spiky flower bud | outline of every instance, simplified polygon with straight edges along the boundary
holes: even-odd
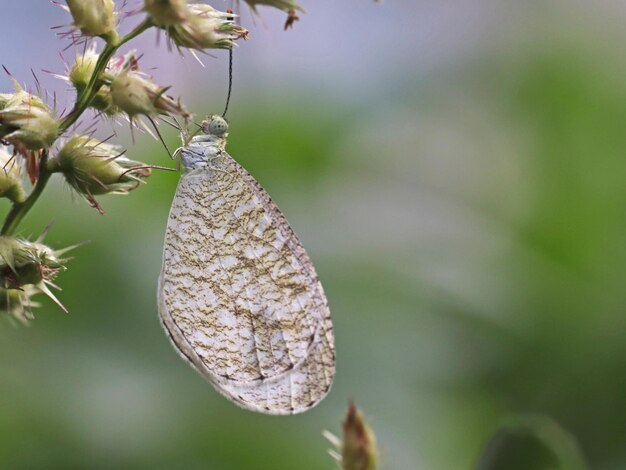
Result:
[[[67,0],[67,4],[70,12],[74,20],[74,26],[80,30],[83,35],[94,37],[101,37],[110,43],[117,41],[118,37],[116,30],[116,23],[115,4],[113,0]]]
[[[342,449],[342,465],[345,470],[375,470],[378,465],[378,454],[375,436],[372,430],[367,423],[362,412],[356,408],[357,407],[351,402],[343,426],[344,437]]]
[[[112,102],[113,104],[131,117],[137,116],[142,114],[151,117],[161,114],[179,115],[187,118],[189,114],[185,109],[180,102],[166,95],[167,87],[161,87],[152,82],[141,73],[131,70],[124,70],[113,78],[110,85]]]
[[[294,22],[298,20],[297,11],[304,12],[303,7],[294,0],[244,0],[250,7],[254,13],[258,13],[256,7],[259,5],[264,5],[276,8],[289,14],[285,24],[285,30],[292,26]]]
[[[30,150],[37,150],[50,147],[58,135],[59,123],[45,104],[40,98],[24,91],[18,83],[14,81],[16,93],[8,94],[3,94],[0,100],[0,138],[18,147],[23,147]]]
[[[1,236],[0,241],[0,285],[4,288],[19,288],[25,285],[37,285],[44,280],[53,280],[61,270],[65,269],[53,250],[49,247],[40,243]]]
[[[108,194],[126,194],[140,185],[151,173],[151,168],[139,162],[125,158],[119,148],[85,135],[75,135],[66,141],[54,159],[48,161],[49,170],[55,172],[61,172],[70,186],[87,199],[91,206],[102,212],[102,210],[93,196]]]
[[[65,310],[46,285],[54,285],[52,282],[61,271],[65,270],[64,260],[58,257],[67,250],[56,251],[38,241],[33,242],[0,235],[0,287],[4,289],[23,289],[27,286],[33,286],[49,296]]]
[[[323,433],[328,440],[337,448],[329,451],[329,452],[338,462],[343,470],[376,470],[378,467],[378,454],[375,436],[372,430],[365,420],[363,413],[351,402],[349,406],[347,414],[343,424],[343,441],[327,431]]]
[[[57,77],[67,80],[73,84],[79,96],[87,86],[95,70],[98,57],[94,43],[82,53],[77,53],[73,66],[69,69],[67,77],[59,75]],[[113,106],[109,85],[103,84],[100,87],[90,106],[108,115],[115,115],[120,110]],[[121,60],[114,58],[105,71],[105,75],[110,76],[116,74],[115,65]]]
[[[31,300],[31,297],[38,292],[33,286],[25,286],[19,289],[8,289],[0,288],[0,313],[6,315],[11,319],[17,320],[23,324],[26,324],[28,320],[32,319],[32,307],[39,307],[39,304]]]
[[[7,152],[5,146],[0,146],[0,197],[5,197],[15,202],[23,202],[26,196],[22,186],[20,175],[20,167],[14,155]]]
[[[147,12],[151,19],[153,24],[160,27],[165,27],[184,22],[188,16],[188,11],[187,0],[144,0],[144,10]]]
[[[234,14],[218,11],[209,5],[203,4],[189,4],[187,8],[187,15],[184,21],[162,26],[167,32],[170,39],[177,47],[201,50],[208,49],[228,49],[234,46],[234,40],[247,37],[247,30],[234,23]]]
[[[83,91],[87,86],[95,70],[98,58],[95,47],[97,44],[93,43],[89,48],[85,49],[83,53],[76,52],[74,65],[69,70],[67,79],[72,83],[79,93]]]
[[[5,108],[10,101],[14,95],[13,93],[0,93],[0,110]]]

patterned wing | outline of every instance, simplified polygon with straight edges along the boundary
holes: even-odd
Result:
[[[257,182],[223,151],[219,156],[212,157],[207,168],[192,171],[181,178],[168,220],[159,290],[159,304],[161,319],[177,349],[224,394],[246,408],[277,414],[303,411],[321,400],[330,387],[334,373],[334,344],[329,312],[323,291],[309,258],[281,213]]]

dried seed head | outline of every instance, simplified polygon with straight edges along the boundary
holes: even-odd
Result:
[[[124,70],[113,78],[110,85],[112,102],[114,106],[126,113],[132,118],[138,115],[145,115],[150,117],[154,117],[160,114],[178,115],[187,118],[189,114],[178,100],[177,101],[165,94],[168,88],[166,87],[160,87],[152,82],[141,73],[131,70]]]
[[[67,4],[74,21],[74,26],[80,30],[83,35],[93,37],[102,37],[108,42],[115,42],[118,37],[116,31],[116,23],[115,4],[113,0],[67,0]]]
[[[367,423],[362,412],[356,408],[354,404],[350,403],[347,415],[344,421],[343,426],[344,439],[341,451],[342,457],[342,465],[345,470],[375,470],[378,465],[378,455],[375,436],[372,430]]]
[[[166,27],[184,22],[188,17],[188,9],[187,0],[144,0],[144,9],[151,18],[154,25],[161,27]]]
[[[56,172],[61,172],[70,186],[80,194],[85,197],[90,204],[101,212],[103,212],[93,196],[108,194],[126,194],[140,185],[151,173],[151,169],[142,163],[130,160],[122,156],[119,148],[84,135],[75,135],[67,140],[63,145],[56,158],[49,160],[49,170]]]
[[[206,4],[189,4],[187,8],[187,16],[185,21],[162,27],[167,31],[170,40],[179,48],[185,48],[201,50],[208,49],[228,49],[234,46],[234,40],[247,37],[247,30],[234,23],[235,14],[225,12],[221,12]]]
[[[5,197],[13,201],[19,203],[24,201],[26,196],[22,186],[22,182],[20,176],[20,166],[15,156],[7,152],[6,147],[0,145],[0,197]]]
[[[9,94],[3,94],[0,100],[0,138],[20,148],[31,150],[37,150],[50,147],[58,135],[59,123],[45,104],[38,96],[25,92],[15,80],[15,93]]]

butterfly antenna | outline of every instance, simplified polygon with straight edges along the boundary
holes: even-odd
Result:
[[[225,118],[228,110],[232,91],[233,75],[233,45],[229,49],[229,58],[228,81],[228,89],[225,107],[222,117]],[[229,8],[227,12],[232,13],[232,9]]]

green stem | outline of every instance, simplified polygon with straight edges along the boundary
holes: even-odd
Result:
[[[71,125],[75,123],[83,112],[87,109],[94,99],[103,83],[100,78],[101,73],[105,70],[110,60],[118,49],[124,44],[133,39],[152,26],[152,22],[148,18],[120,40],[113,44],[107,44],[99,56],[93,73],[88,84],[78,98],[73,109],[63,120],[60,126],[59,135],[66,131]]]
[[[99,56],[93,73],[86,87],[78,97],[73,110],[62,119],[59,129],[59,135],[63,134],[71,125],[75,123],[85,110],[89,107],[102,85],[100,76],[117,50],[124,44],[133,39],[152,26],[150,19],[146,19],[139,25],[120,40],[112,44],[107,44]],[[48,151],[44,151],[39,162],[40,172],[36,184],[27,198],[22,202],[15,202],[12,206],[4,221],[0,235],[9,236],[14,234],[20,223],[41,195],[53,172],[47,166]]]
[[[2,235],[9,236],[13,234],[21,221],[37,200],[43,191],[51,175],[46,166],[48,154],[45,150],[40,159],[40,173],[34,188],[26,199],[22,202],[14,203],[10,211],[6,217],[0,233]]]

